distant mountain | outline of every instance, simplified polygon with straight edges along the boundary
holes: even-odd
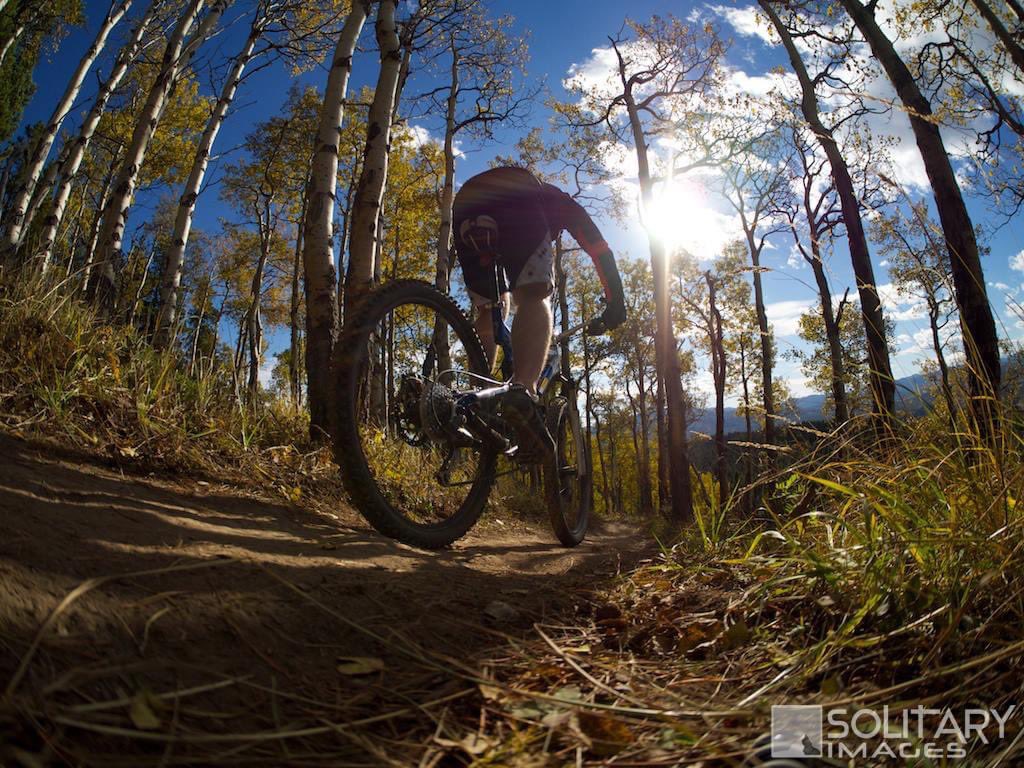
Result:
[[[931,384],[924,374],[915,374],[896,380],[896,411],[916,415],[921,414],[930,403],[926,393]],[[823,411],[826,400],[826,395],[815,393],[793,399],[799,421],[820,421],[827,418]],[[715,408],[705,408],[690,426],[690,430],[710,434],[714,434],[715,424]],[[737,414],[736,409],[727,407],[725,411],[725,433],[745,432],[746,427],[745,420],[742,415]]]

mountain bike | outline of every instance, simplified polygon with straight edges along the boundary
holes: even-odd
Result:
[[[479,520],[498,477],[528,473],[539,466],[545,504],[553,530],[563,546],[574,547],[585,538],[590,511],[592,475],[576,402],[575,382],[560,371],[560,342],[586,329],[582,323],[554,338],[539,384],[537,405],[556,447],[530,456],[504,408],[511,385],[492,376],[485,352],[471,321],[450,296],[425,282],[399,279],[368,294],[339,344],[337,417],[334,450],[344,486],[355,508],[381,533],[410,545],[431,549],[446,547],[461,537]]]

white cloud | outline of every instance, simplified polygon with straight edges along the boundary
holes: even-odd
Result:
[[[740,35],[746,37],[756,37],[767,43],[773,44],[776,42],[773,37],[770,26],[767,21],[754,6],[736,7],[716,5],[710,6],[710,10],[723,19]]]
[[[395,133],[397,138],[402,139],[407,139],[415,149],[428,144],[435,144],[439,145],[443,143],[441,139],[435,136],[426,127],[416,124],[403,123],[397,127]],[[456,157],[464,158],[465,156],[459,145],[458,140],[453,147],[454,153]]]
[[[791,394],[794,398],[798,398],[813,394],[821,394],[810,385],[810,378],[803,376],[786,376],[785,380]]]
[[[562,84],[568,90],[578,88],[584,93],[598,96],[615,95],[611,92],[620,87],[617,81],[617,56],[611,47],[592,48],[590,57],[581,63],[575,63],[570,66],[568,73]],[[625,56],[631,45],[627,43],[619,46]]]
[[[794,270],[800,270],[807,266],[807,263],[802,254],[796,246],[791,246],[786,263],[787,267]]]
[[[726,80],[723,87],[726,95],[747,95],[757,98],[763,98],[777,91],[792,97],[799,92],[799,83],[794,73],[772,71],[761,74],[752,75],[741,69],[733,67],[728,69]]]
[[[890,283],[878,286],[878,293],[887,317],[896,322],[920,319],[927,316],[927,307],[925,302],[920,298],[900,289],[897,285]]]
[[[408,136],[415,147],[419,147],[436,141],[431,135],[428,129],[420,125],[410,124],[406,124],[396,128],[396,133],[400,136]]]
[[[809,311],[816,304],[814,299],[797,299],[779,301],[766,304],[765,309],[768,319],[777,336],[796,336],[798,332],[799,317]]]
[[[691,381],[694,389],[701,394],[712,396],[715,394],[715,387],[713,375],[706,367],[700,367],[693,375]]]
[[[1016,254],[1010,257],[1009,261],[1009,265],[1012,270],[1024,272],[1024,249]]]

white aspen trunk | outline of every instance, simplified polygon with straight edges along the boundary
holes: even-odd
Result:
[[[346,298],[345,318],[347,323],[359,301],[373,285],[375,270],[375,255],[378,250],[378,224],[383,193],[386,185],[392,128],[392,115],[394,110],[401,67],[400,42],[395,19],[397,0],[380,0],[376,25],[376,35],[380,51],[380,70],[373,101],[369,113],[363,165],[354,203],[345,290]]]
[[[137,285],[131,310],[128,315],[127,325],[132,326],[138,313],[138,310],[141,303],[146,285],[146,278],[152,266],[156,253],[155,246],[149,249],[146,262],[139,276],[139,281]]]
[[[185,40],[206,0],[191,0],[168,41],[159,72],[136,123],[128,149],[118,172],[109,201],[103,211],[93,275],[87,297],[105,309],[113,289],[114,260],[119,252],[140,170],[171,89],[201,44],[213,31],[230,0],[216,0],[186,46]]]
[[[45,198],[49,197],[57,177],[58,172],[67,156],[67,148],[66,145],[57,160],[48,164],[40,180],[36,185],[24,215],[21,236],[18,246],[25,247],[25,238],[35,217]]]
[[[294,407],[299,408],[301,401],[301,385],[298,359],[300,340],[299,314],[303,244],[303,229],[307,206],[308,170],[300,202],[300,211],[299,218],[296,224],[296,234],[291,281],[290,314],[290,343],[289,376],[290,390]]]
[[[189,176],[180,198],[170,247],[166,255],[160,290],[159,308],[153,344],[158,348],[164,348],[169,340],[169,330],[174,326],[177,304],[177,292],[180,285],[182,270],[196,204],[208,167],[211,150],[236,93],[246,67],[253,57],[257,42],[265,30],[266,16],[257,11],[260,15],[254,20],[248,37],[242,49],[236,57],[200,140]]]
[[[13,47],[15,43],[21,36],[26,26],[23,24],[15,28],[14,32],[11,35],[4,43],[0,51],[0,65],[1,67],[9,52]],[[2,12],[2,4],[5,0],[0,0],[0,12]]]
[[[456,128],[456,113],[459,91],[459,56],[453,35],[450,47],[452,58],[450,74],[450,88],[446,105],[446,114],[444,148],[445,173],[440,201],[440,221],[438,234],[435,285],[441,291],[448,292],[451,263],[455,163],[454,158],[454,139]],[[450,340],[448,334],[448,326],[442,318],[438,317],[435,321],[433,340],[437,357],[437,371],[451,370]],[[395,257],[397,263],[398,256],[397,251]],[[568,357],[564,361],[568,365]]]
[[[81,291],[83,295],[87,294],[89,281],[93,268],[93,263],[101,220],[101,216],[98,212],[93,219],[90,229],[89,239],[86,246],[84,262],[81,271]],[[108,199],[113,181],[113,174],[108,172],[102,183],[98,200],[97,210],[102,211]],[[70,262],[75,258],[72,252],[69,256]]]
[[[329,407],[332,395],[330,367],[337,327],[337,284],[333,248],[333,223],[341,129],[344,116],[344,104],[355,48],[369,11],[369,0],[354,2],[341,32],[333,55],[320,116],[306,197],[307,208],[304,223],[303,265],[305,277],[306,319],[306,362],[311,439],[320,439],[329,433]]]
[[[203,296],[199,304],[199,313],[197,318],[192,340],[190,346],[189,376],[194,376],[197,356],[198,344],[203,322],[205,318],[206,305],[209,299],[210,282],[204,288]]]
[[[86,77],[94,62],[104,48],[110,32],[123,18],[132,4],[132,0],[121,0],[118,6],[115,1],[103,21],[96,37],[74,71],[62,96],[50,118],[22,174],[22,181],[18,188],[8,215],[8,225],[4,235],[3,246],[7,259],[20,243],[22,234],[30,222],[25,218],[28,206],[41,175],[48,156],[64,119],[70,111]]]
[[[160,0],[152,0],[147,12],[139,22],[132,37],[122,48],[107,79],[102,85],[88,114],[70,147],[68,156],[59,170],[60,176],[53,200],[52,210],[45,220],[39,248],[40,269],[45,272],[52,258],[52,252],[71,192],[73,180],[80,167],[86,151],[111,97],[131,65],[142,49],[145,36],[155,16]]]
[[[454,177],[455,171],[454,148],[455,126],[459,84],[459,59],[457,50],[453,40],[451,45],[452,61],[450,77],[450,88],[446,106],[446,118],[444,144],[444,153],[445,171],[440,206],[440,222],[438,240],[435,283],[440,290],[448,291],[448,276],[451,270],[452,227],[454,192]]]
[[[83,196],[78,208],[74,226],[69,234],[67,241],[69,246],[69,253],[73,254],[77,245],[80,240],[83,227],[85,208],[86,196],[88,192],[88,181],[85,190],[83,190]],[[64,277],[65,281],[69,281],[73,267],[73,258],[68,258],[65,268],[65,273]]]
[[[271,225],[271,212],[272,200],[268,199],[263,212],[258,212],[261,244],[260,255],[251,285],[252,296],[247,319],[249,355],[249,366],[247,388],[250,403],[255,403],[259,385],[258,376],[262,353],[262,334],[261,306],[263,278],[271,247],[272,230]]]

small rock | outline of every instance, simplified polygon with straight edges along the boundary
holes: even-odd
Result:
[[[513,622],[518,619],[520,614],[519,610],[504,601],[498,600],[494,600],[489,603],[484,610],[484,616],[492,622],[499,624],[504,624]]]

